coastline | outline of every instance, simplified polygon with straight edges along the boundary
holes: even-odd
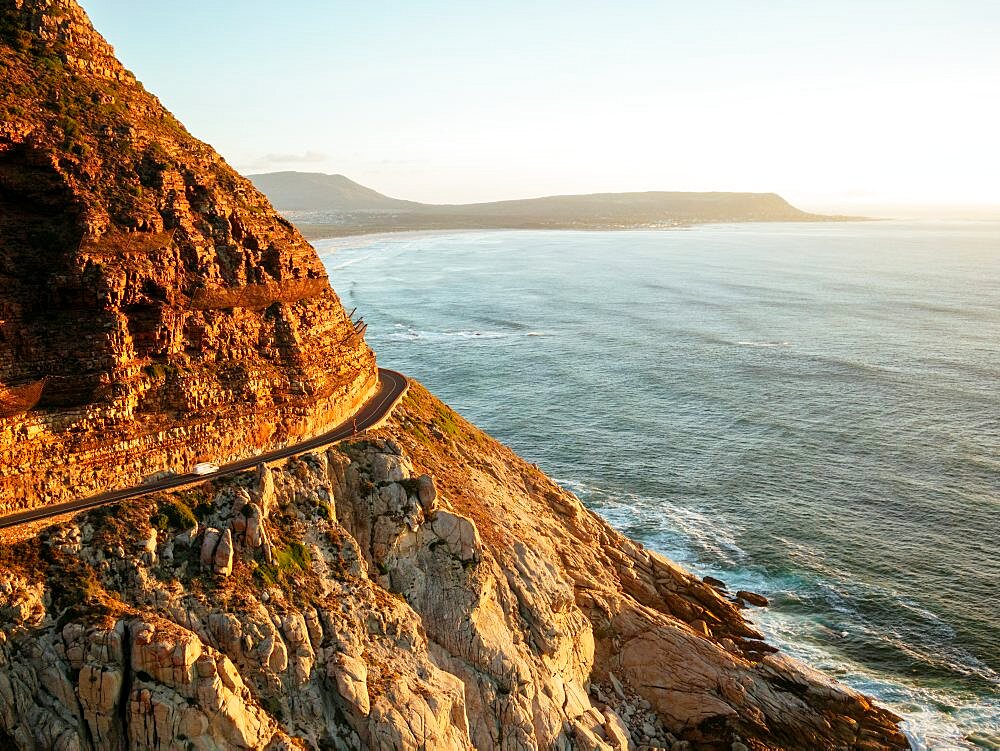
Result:
[[[892,673],[880,673],[878,669],[864,663],[832,657],[817,650],[815,639],[796,642],[795,630],[801,627],[827,629],[831,647],[839,651],[842,647],[840,640],[855,641],[851,651],[856,654],[863,633],[867,627],[863,621],[846,626],[852,631],[850,638],[841,636],[841,629],[818,609],[811,616],[805,615],[802,600],[784,615],[780,612],[783,605],[778,601],[771,611],[756,613],[753,620],[759,623],[773,644],[779,645],[790,654],[806,661],[840,680],[848,679],[853,687],[865,693],[878,696],[880,702],[892,702],[889,706],[897,711],[908,711],[911,719],[905,727],[915,749],[950,748],[973,748],[978,746],[960,744],[957,739],[964,736],[949,734],[948,728],[938,723],[954,724],[954,732],[968,734],[971,727],[975,727],[977,714],[981,714],[988,726],[985,737],[989,740],[989,720],[992,710],[990,704],[968,698],[964,704],[961,690],[944,690],[943,685],[936,684],[934,676],[927,676],[929,682],[921,682],[919,673],[913,682],[899,683],[900,676]],[[425,346],[457,347],[467,342],[470,347],[485,347],[486,338],[495,338],[492,331],[483,330],[482,344],[475,345],[476,339],[455,339],[463,332],[456,330],[465,326],[448,325],[446,321],[433,322],[427,320],[412,322],[408,316],[400,317],[382,309],[381,315],[389,315],[388,319],[378,322],[382,336],[374,342],[377,348],[387,350],[391,341],[397,357],[407,341],[407,327],[393,331],[393,320],[402,320],[409,329],[417,329],[419,334],[411,337],[414,349]],[[659,552],[679,562],[682,566],[699,574],[717,576],[736,588],[744,588],[769,594],[767,587],[759,582],[762,571],[751,565],[745,569],[747,576],[759,581],[740,581],[731,569],[715,570],[696,561],[697,555],[680,555],[676,547],[654,547]],[[581,474],[565,472],[561,467],[554,465],[529,444],[515,438],[508,430],[499,433],[506,442],[515,444],[518,451],[542,464],[550,474],[556,477],[580,478]],[[346,301],[354,294],[354,277],[361,285],[358,292],[363,293],[365,301],[381,309],[385,301],[380,297],[372,298],[372,289],[361,281],[364,275],[348,274],[347,281],[341,276]],[[464,401],[463,412],[492,431],[502,429],[489,418],[490,410],[485,413]],[[431,269],[447,264],[446,256],[439,257],[431,253],[412,272],[417,283],[427,283],[419,267],[423,265]],[[626,515],[617,523],[605,516],[622,533],[634,538],[636,533],[635,517]],[[927,223],[899,220],[899,226],[907,230],[909,235],[923,235],[925,229],[936,229]],[[399,252],[411,252],[416,260],[422,249],[401,243],[388,254],[398,266],[400,261]],[[947,222],[970,230],[981,239],[987,232],[975,227],[982,227],[982,222]],[[880,236],[887,231],[897,232],[889,222],[880,222],[875,225],[864,223]],[[460,258],[465,244],[457,240],[449,246],[455,258]],[[507,347],[519,346],[519,334],[515,331],[502,343]],[[459,317],[475,320],[470,310],[455,311]],[[745,223],[714,225],[724,231],[730,227],[734,230]],[[443,328],[444,332],[433,337],[422,335],[427,328],[433,332]],[[520,322],[522,320],[500,313],[496,317]],[[469,367],[468,363],[460,363],[452,367],[462,371]],[[574,232],[566,238],[567,247],[572,247]],[[581,475],[591,483],[600,475]],[[460,390],[450,392],[450,399],[457,400]],[[377,257],[366,249],[364,260]],[[458,233],[443,232],[430,234],[438,237]],[[852,228],[844,227],[846,233],[852,235],[856,232]],[[508,237],[504,244],[509,245],[509,235],[504,233],[496,237]],[[657,233],[650,231],[643,234],[651,238]],[[497,257],[505,254],[494,247]],[[644,544],[651,544],[647,538],[640,537]],[[794,235],[800,236],[799,231],[789,228]],[[584,232],[576,236],[583,243]],[[526,327],[535,330],[536,324],[532,323]],[[546,336],[553,336],[554,332],[546,330]],[[425,373],[422,377],[426,382],[430,379]],[[764,236],[771,236],[770,232],[760,232]],[[758,350],[765,355],[771,350]],[[950,719],[950,712],[954,712],[956,716]],[[429,356],[432,360],[436,357],[432,352]],[[392,238],[391,233],[381,238]],[[733,347],[738,345],[734,336]],[[970,743],[975,736],[969,735]],[[705,532],[714,532],[711,527]],[[601,513],[600,509],[590,506]],[[441,380],[436,387],[440,388]],[[542,233],[534,233],[536,237]]]
[[[364,236],[407,235],[494,231],[498,232],[535,231],[570,232],[614,232],[669,231],[689,229],[701,226],[728,225],[791,224],[796,223],[817,224],[887,221],[892,219],[880,217],[833,216],[829,217],[720,221],[716,220],[702,221],[678,221],[665,224],[597,224],[589,225],[568,223],[564,224],[462,224],[435,226],[345,225],[322,223],[297,222],[293,212],[286,212],[285,216],[310,243],[323,240]]]

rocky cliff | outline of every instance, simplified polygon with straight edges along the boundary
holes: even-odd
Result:
[[[91,512],[0,552],[0,746],[22,749],[541,749],[804,750],[908,748],[890,713],[768,647],[731,597],[618,534],[568,493],[415,385],[386,427],[362,440],[182,492]]]
[[[192,137],[119,62],[74,0],[0,0],[0,513],[105,488],[113,465],[116,484],[129,485],[160,469],[184,469],[197,459],[235,457],[316,431],[351,412],[378,385],[374,357],[345,314],[314,251],[244,178],[235,173],[212,148]]]
[[[185,491],[99,508],[0,549],[0,748],[76,751],[128,749],[635,749],[905,749],[891,713],[777,653],[740,613],[744,598],[730,596],[623,537],[539,472],[416,386],[385,426],[365,439]],[[374,358],[345,315],[309,245],[207,146],[194,139],[127,73],[71,0],[0,0],[0,510],[134,483],[147,472],[244,454],[312,432],[352,411],[377,385]]]

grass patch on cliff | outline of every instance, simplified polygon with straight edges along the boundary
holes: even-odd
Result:
[[[277,586],[283,589],[288,589],[298,585],[297,575],[309,571],[311,558],[308,548],[301,542],[293,541],[283,548],[274,548],[274,564],[259,564],[254,571],[254,576],[264,584],[268,586]]]
[[[174,492],[172,497],[179,503],[189,508],[196,521],[201,521],[211,514],[213,507],[213,498],[211,494],[203,488],[197,488]]]
[[[485,448],[489,442],[487,436],[445,404],[434,397],[418,384],[413,384],[403,402],[406,415],[409,419],[403,427],[420,443],[432,449],[436,449],[449,439],[462,444],[472,444]]]
[[[165,532],[171,529],[187,530],[198,525],[198,520],[190,506],[179,498],[173,498],[161,502],[156,511],[150,518],[151,526],[161,532]]]
[[[163,496],[155,496],[151,498],[138,498],[131,501],[116,503],[100,507],[88,512],[84,520],[95,528],[93,544],[101,547],[106,551],[111,550],[120,545],[127,547],[133,541],[148,531],[151,526],[152,506]]]
[[[30,580],[41,580],[46,576],[49,562],[39,554],[37,539],[33,538],[10,545],[0,545],[0,569],[17,573],[22,573]]]
[[[408,427],[411,434],[418,442],[428,448],[432,448],[433,440],[423,429],[419,423],[413,422]]]
[[[91,619],[115,614],[117,608],[109,607],[108,599],[110,595],[100,583],[93,569],[76,561],[66,560],[63,564],[50,570],[47,582],[52,598],[53,610],[61,612],[57,620],[57,629],[61,630],[66,623],[83,619]]]
[[[448,408],[442,403],[439,402],[434,405],[434,415],[432,419],[432,424],[439,428],[445,434],[454,438],[462,436],[462,432],[457,422],[455,413]]]
[[[57,630],[61,630],[66,623],[76,620],[91,623],[106,616],[116,616],[124,610],[124,605],[103,587],[94,569],[76,556],[53,547],[43,546],[41,538],[33,538],[20,543],[0,547],[0,569],[23,575],[28,582],[44,582],[47,596],[46,610],[56,621]],[[46,530],[43,535],[51,534],[51,530]]]
[[[293,542],[283,550],[275,551],[275,556],[279,569],[286,568],[295,567],[302,571],[307,570],[311,562],[311,557],[308,550],[304,544],[300,542]]]
[[[212,498],[208,493],[200,489],[177,491],[160,500],[149,519],[149,525],[159,532],[166,532],[173,529],[185,530],[197,527],[199,522],[207,516],[212,513]]]

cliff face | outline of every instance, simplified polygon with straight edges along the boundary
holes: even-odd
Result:
[[[684,750],[905,749],[893,717],[858,695],[774,653],[728,596],[618,534],[550,480],[415,386],[384,428],[359,441],[233,478],[88,512],[20,543],[0,545],[0,748],[75,751],[130,749],[633,749],[638,745]],[[208,147],[192,138],[123,68],[70,0],[0,0],[0,510],[136,482],[143,474],[208,458],[242,455],[311,432],[352,411],[377,386],[374,358],[343,312],[311,247]]]
[[[631,749],[644,746],[677,750],[907,749],[891,714],[872,706],[865,698],[774,652],[724,594],[618,534],[559,487],[415,385],[389,423],[367,439],[181,493],[91,512],[34,539],[0,550],[0,744],[20,749],[316,748],[325,749]]]
[[[0,512],[103,489],[108,466],[120,467],[115,481],[125,486],[161,469],[184,469],[200,457],[235,457],[315,431],[347,415],[378,383],[374,357],[347,318],[313,249],[248,182],[237,174],[207,145],[193,138],[121,65],[74,0],[0,0]]]

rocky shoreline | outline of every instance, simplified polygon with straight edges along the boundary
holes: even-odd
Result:
[[[192,748],[563,749],[907,749],[894,716],[848,689],[776,653],[718,590],[622,536],[530,465],[470,425],[416,384],[386,427],[359,441],[183,492],[90,512],[3,551],[0,584],[0,736],[17,748],[172,748],[182,740]]]
[[[172,494],[157,494],[80,514],[0,546],[0,748],[71,751],[202,749],[503,749],[733,751],[778,749],[879,751],[908,748],[893,714],[776,651],[740,612],[753,593],[731,596],[614,531],[572,495],[414,384],[386,424],[359,440]],[[0,512],[134,484],[148,473],[254,454],[337,423],[363,403],[377,383],[375,356],[335,295],[312,246],[209,146],[193,138],[119,62],[74,0],[0,0],[0,446]]]

